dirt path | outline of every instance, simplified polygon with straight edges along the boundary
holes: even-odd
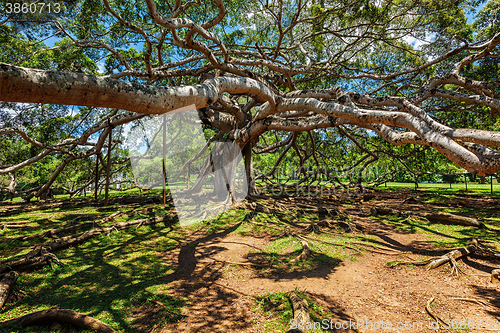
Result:
[[[296,288],[307,291],[313,301],[336,314],[336,318],[329,318],[335,323],[347,325],[362,320],[371,322],[374,326],[370,330],[370,324],[360,324],[357,328],[351,324],[351,329],[338,331],[363,332],[433,332],[437,330],[428,328],[430,316],[425,312],[425,305],[432,296],[436,298],[431,310],[445,320],[464,320],[474,332],[486,331],[486,319],[490,328],[495,328],[494,319],[500,317],[500,288],[490,283],[486,271],[493,269],[489,263],[476,259],[467,259],[461,267],[468,275],[460,278],[450,276],[448,268],[426,271],[421,267],[387,268],[385,262],[396,259],[392,256],[377,254],[365,254],[356,261],[346,260],[336,267],[323,266],[311,271],[296,271],[272,277],[263,277],[246,265],[229,266],[221,261],[245,262],[249,253],[266,245],[270,241],[265,238],[244,237],[233,233],[222,233],[209,236],[168,255],[164,260],[178,260],[179,272],[170,285],[172,295],[187,297],[190,311],[184,321],[164,327],[162,332],[272,332],[261,327],[266,318],[254,311],[253,297],[270,292],[292,291]],[[370,227],[381,242],[402,249],[407,249],[425,246],[429,240],[422,235],[397,231],[375,221],[359,218],[362,223],[370,223]],[[482,300],[493,305],[489,307],[451,298],[466,298]],[[389,321],[395,329],[388,330]],[[377,328],[383,322],[384,329]],[[401,322],[402,328],[395,328]],[[416,255],[412,255],[416,259],[420,258]]]

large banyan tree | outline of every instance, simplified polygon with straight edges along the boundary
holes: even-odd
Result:
[[[500,139],[496,117],[500,109],[498,0],[491,0],[483,8],[478,1],[396,0],[288,0],[205,1],[157,0],[67,0],[62,2],[44,1],[47,5],[4,3],[0,5],[0,73],[1,129],[0,176],[3,180],[2,188],[27,200],[45,193],[59,177],[67,177],[73,185],[66,191],[75,193],[93,184],[108,164],[101,150],[118,146],[120,138],[109,133],[126,124],[133,126],[149,115],[167,114],[194,105],[211,141],[232,141],[242,149],[248,176],[270,180],[291,153],[300,167],[310,162],[319,170],[357,168],[361,170],[383,157],[400,161],[414,153],[434,151],[470,173],[484,176],[500,172]],[[21,188],[15,175],[42,161],[52,161],[45,164],[46,173],[36,186]],[[350,150],[359,152],[349,157],[349,166],[339,162],[338,152],[330,146],[340,143],[350,141],[339,150],[347,155]],[[252,157],[269,164],[257,174],[252,173]],[[114,158],[111,174],[121,169],[125,162]],[[85,170],[86,176],[70,174],[76,169]],[[409,150],[393,150],[395,146],[413,147]],[[298,173],[300,177],[309,177],[307,172]],[[94,172],[93,160],[100,166]]]

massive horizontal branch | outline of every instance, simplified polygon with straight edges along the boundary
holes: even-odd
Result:
[[[170,88],[144,85],[79,73],[58,72],[26,68],[0,63],[0,100],[7,102],[19,102],[104,107],[121,109],[146,114],[162,114],[174,111],[194,105],[197,109],[209,106],[217,101],[219,95],[224,92],[232,94],[251,94],[256,95],[269,102],[273,107],[276,103],[276,98],[274,94],[267,86],[253,79],[230,77],[220,77],[206,80],[203,84]]]

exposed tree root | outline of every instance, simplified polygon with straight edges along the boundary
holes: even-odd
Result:
[[[411,265],[422,266],[427,265],[433,260],[431,259],[424,259],[426,260],[416,261],[411,260],[409,261],[391,261],[387,263],[387,266],[390,267],[394,267],[404,265]]]
[[[319,215],[324,215],[334,217],[339,220],[347,220],[348,216],[346,213],[338,208],[334,207],[330,208],[318,207],[313,206],[304,204],[297,204],[297,207],[299,207],[301,211],[309,213],[316,213]]]
[[[457,276],[461,273],[463,273],[456,263],[456,260],[462,257],[470,254],[475,252],[478,246],[478,242],[475,238],[469,246],[460,248],[452,251],[430,262],[426,267],[427,270],[433,269],[438,267],[448,262],[451,264],[452,268],[451,274],[456,274]]]
[[[371,215],[375,216],[382,215],[413,216],[417,216],[425,218],[431,222],[447,224],[452,224],[456,225],[469,226],[480,228],[487,228],[484,224],[480,222],[473,218],[466,217],[447,213],[440,212],[436,213],[431,213],[411,211],[406,211],[398,210],[390,208],[382,207],[375,207],[371,207]]]
[[[259,212],[269,214],[275,214],[276,212],[276,210],[265,206],[261,204],[257,203],[256,202],[255,207],[251,208],[256,212]]]
[[[43,204],[39,204],[27,206],[20,206],[20,208],[9,210],[4,211],[0,212],[0,217],[4,217],[13,215],[26,212],[38,210],[43,210],[62,207],[66,204],[67,205],[71,204],[67,202],[54,202],[56,203]]]
[[[456,260],[473,253],[478,249],[478,241],[475,239],[473,239],[470,245],[466,247],[457,248],[436,259],[428,259],[420,261],[402,261],[388,262],[387,265],[391,267],[402,265],[415,265],[420,266],[427,265],[425,269],[430,270],[436,268],[448,262],[449,262],[452,268],[451,274],[459,275],[464,273],[458,266]]]
[[[114,230],[120,230],[139,225],[150,225],[169,220],[173,217],[169,215],[164,215],[166,216],[125,222],[115,223],[107,227],[102,227],[90,230],[78,235],[71,235],[60,238],[56,240],[43,243],[36,245],[32,251],[23,258],[19,259],[0,262],[0,273],[4,271],[15,269],[18,270],[25,270],[30,269],[48,264],[52,265],[52,261],[60,262],[55,255],[51,253],[64,248],[82,243],[95,236],[105,232],[109,233]]]
[[[310,248],[309,244],[306,240],[302,239],[301,241],[303,249],[300,255],[295,258],[296,259],[291,260],[291,262],[298,262],[303,261],[312,256],[313,253]]]
[[[46,310],[36,312],[14,319],[0,323],[0,327],[18,326],[22,326],[24,327],[46,323],[50,323],[55,321],[68,323],[84,328],[82,329],[91,330],[101,333],[114,333],[115,331],[109,326],[98,320],[93,318],[69,309],[62,309],[58,307],[53,307],[53,308]]]
[[[87,228],[90,228],[94,226],[108,222],[112,220],[119,215],[124,213],[118,211],[114,213],[107,217],[95,222],[88,222],[68,227],[59,229],[42,232],[31,235],[20,237],[15,238],[10,241],[24,241],[32,239],[46,237],[57,238],[56,234],[67,233]]]
[[[321,231],[318,225],[314,223],[310,223],[306,228],[305,231],[306,233],[310,233],[312,232],[317,233],[321,233]]]
[[[500,269],[494,269],[491,273],[491,283],[498,284],[500,283]]]
[[[386,247],[373,244],[358,242],[360,241],[353,241],[350,243],[355,244],[357,244],[363,247],[368,247],[371,249],[366,249],[367,251],[388,255],[400,255],[402,252],[398,250],[393,249]]]
[[[335,246],[341,246],[352,250],[357,252],[357,253],[361,254],[361,249],[366,251],[389,255],[397,255],[402,253],[400,251],[372,244],[367,244],[360,242],[355,241],[352,243],[359,245],[360,249],[356,248],[343,243],[331,242],[297,234],[291,231],[291,229],[287,226],[281,236],[292,236],[298,238],[302,243],[304,248],[304,242],[313,241],[319,242]],[[324,233],[341,236],[345,236],[344,235],[327,232],[323,231],[319,228],[317,224],[311,223],[306,227],[305,231],[307,232]],[[248,220],[246,222],[261,226],[268,227],[278,230],[282,230],[278,227],[277,227]],[[300,261],[300,254],[297,258],[292,261]],[[309,252],[310,250],[308,245]],[[268,207],[262,206],[266,208]]]
[[[0,228],[3,229],[23,229],[28,228],[30,227],[25,225],[31,223],[31,221],[20,221],[18,222],[14,222],[0,223]]]
[[[477,239],[473,239],[470,245],[466,247],[460,247],[455,249],[436,259],[428,259],[417,261],[402,261],[388,262],[387,266],[391,267],[403,265],[411,265],[422,266],[427,265],[426,269],[429,270],[436,268],[448,262],[450,263],[451,267],[451,273],[456,275],[463,274],[462,270],[457,266],[457,260],[463,257],[473,253],[479,248]]]
[[[359,230],[363,230],[363,226],[360,225],[354,222],[350,221],[346,219],[342,221],[338,220],[323,220],[318,222],[317,225],[323,227],[327,227],[333,229],[338,229],[338,227],[344,228],[345,232],[355,232]]]
[[[149,225],[170,220],[173,217],[170,215],[165,215],[165,216],[131,221],[127,222],[121,222],[115,223],[107,227],[102,227],[93,229],[85,232],[79,235],[72,235],[60,238],[56,240],[40,244],[40,246],[45,247],[48,251],[53,252],[57,250],[78,244],[82,243],[87,240],[99,234],[104,233],[109,233],[114,230],[120,230],[129,228],[133,226],[142,225]]]
[[[214,261],[222,263],[229,264],[245,266],[249,266],[264,267],[269,267],[269,265],[265,265],[256,263],[248,262],[239,262],[227,261],[216,259],[212,257],[208,257],[208,259],[214,260]]]
[[[302,298],[295,292],[288,293],[288,297],[292,305],[293,311],[293,323],[287,333],[299,333],[303,332],[302,329],[306,329],[312,327],[311,322],[309,310],[308,305],[306,300]]]
[[[491,305],[484,301],[476,299],[468,298],[451,298],[452,300],[456,300],[468,302],[474,303],[480,305],[482,305],[484,307],[491,307]]]
[[[72,207],[84,205],[99,205],[102,201],[97,200],[81,199],[70,199],[72,200],[67,200],[44,203],[31,203],[33,204],[26,203],[19,205],[15,205],[16,208],[3,211],[0,211],[0,217],[4,217],[27,212],[39,210],[45,210],[49,209],[58,208]],[[129,197],[123,197],[121,198],[113,198],[108,202],[113,205],[118,204],[124,204],[123,208],[124,207],[130,207],[130,204],[136,204],[159,203],[163,202],[159,198]],[[116,206],[112,208],[120,208],[120,206]]]
[[[23,258],[15,260],[6,261],[0,264],[0,273],[11,270],[29,270],[44,266],[48,264],[53,268],[53,262],[60,263],[60,261],[55,255],[51,253],[45,248],[38,245]]]
[[[7,273],[0,282],[0,310],[6,302],[17,279],[19,275],[19,273],[15,271],[10,271],[12,272]]]
[[[443,319],[442,319],[431,311],[431,306],[435,298],[433,297],[427,301],[425,308],[427,312],[436,322],[444,324],[446,328],[448,326],[447,323],[445,323]]]
[[[437,222],[445,224],[450,224],[466,226],[470,226],[480,228],[487,228],[484,224],[473,218],[456,215],[442,212],[431,214],[427,214],[423,217],[427,218],[430,222]]]
[[[335,246],[339,246],[343,247],[348,248],[360,254],[362,254],[361,253],[360,249],[350,246],[346,244],[334,242],[331,242],[318,239],[309,237],[308,236],[294,235],[297,237],[303,239],[314,241],[331,245]]]

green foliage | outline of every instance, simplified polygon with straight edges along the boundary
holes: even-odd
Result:
[[[474,21],[473,26],[478,33],[478,39],[490,38],[500,31],[500,0],[489,0],[483,8],[477,14]]]

